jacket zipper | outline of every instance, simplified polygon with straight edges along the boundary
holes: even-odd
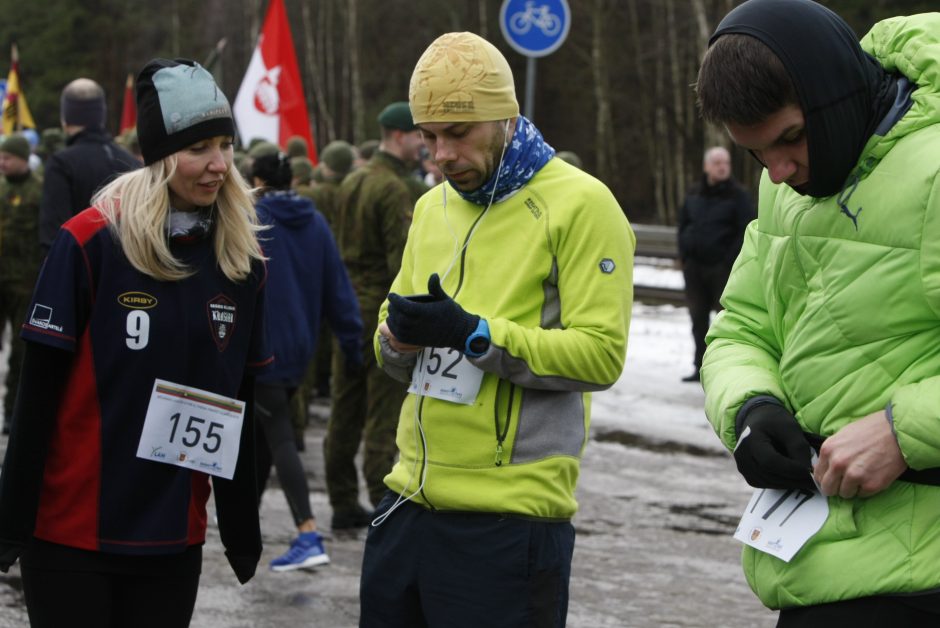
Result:
[[[500,430],[499,413],[499,383],[503,380],[498,380],[497,386],[496,397],[494,404],[494,411],[495,433],[497,439],[495,457],[494,463],[497,467],[502,465],[503,444],[508,433],[511,423],[511,418],[515,388],[515,384],[510,384],[510,390],[509,399],[507,407],[507,415],[505,425]]]

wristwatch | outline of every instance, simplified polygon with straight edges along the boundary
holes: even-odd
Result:
[[[465,355],[472,357],[480,357],[490,348],[490,333],[488,324],[485,319],[481,318],[476,328],[467,338],[464,351]]]

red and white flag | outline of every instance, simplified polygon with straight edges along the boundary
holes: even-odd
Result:
[[[311,161],[317,162],[304,92],[283,0],[271,0],[258,42],[234,102],[233,112],[243,144],[247,145],[253,138],[260,138],[284,147],[288,138],[295,135],[301,136],[306,140]]]

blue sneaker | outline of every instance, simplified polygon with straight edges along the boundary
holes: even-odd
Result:
[[[316,532],[310,532],[301,534],[292,542],[288,552],[270,562],[270,570],[277,572],[299,569],[328,564],[330,560],[324,549],[322,537]]]

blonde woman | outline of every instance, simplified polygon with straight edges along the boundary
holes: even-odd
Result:
[[[93,206],[63,225],[43,267],[22,332],[27,348],[13,426],[0,483],[0,568],[5,572],[19,556],[27,607],[32,626],[63,626],[79,616],[87,625],[188,627],[196,598],[210,491],[214,489],[221,535],[229,561],[242,584],[253,576],[261,551],[252,459],[252,373],[269,362],[262,331],[264,264],[256,238],[258,227],[248,188],[232,165],[234,127],[229,105],[207,71],[192,61],[151,60],[137,78],[138,135],[146,166],[117,178],[93,198]]]

